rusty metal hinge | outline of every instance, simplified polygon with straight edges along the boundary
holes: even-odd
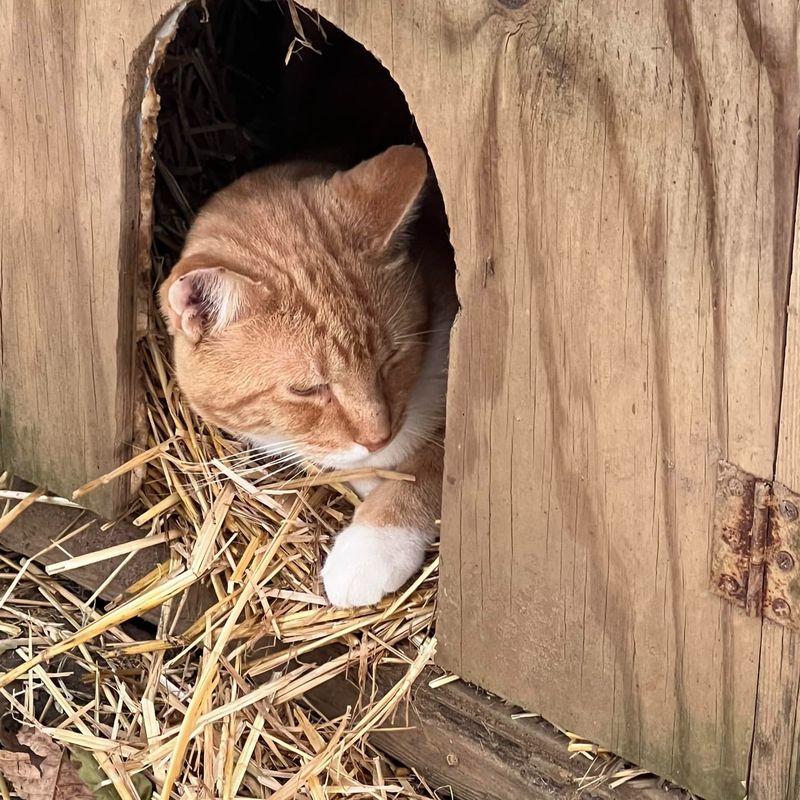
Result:
[[[763,616],[777,623],[800,629],[800,496],[779,483],[759,478],[721,460],[719,467],[715,509],[711,577],[712,590],[752,616]]]

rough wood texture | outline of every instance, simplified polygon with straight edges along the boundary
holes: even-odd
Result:
[[[566,739],[542,720],[510,718],[514,708],[460,681],[432,690],[426,683],[437,674],[432,670],[425,670],[413,691],[413,702],[395,716],[393,724],[399,727],[410,726],[409,730],[371,733],[370,742],[402,764],[417,768],[433,788],[440,788],[440,797],[450,797],[450,790],[458,800],[547,800],[576,797],[580,778],[585,775],[588,762],[568,754]],[[342,676],[310,692],[307,698],[320,710],[335,716],[356,705],[359,693],[357,685]],[[579,796],[585,800],[675,800],[685,796],[683,792],[636,788],[624,784],[613,790],[607,785],[585,790]],[[381,666],[377,688],[378,697],[402,676],[402,666]]]
[[[443,524],[442,664],[714,800],[737,798],[746,777],[759,672],[760,627],[708,592],[709,542],[716,463],[722,457],[757,475],[771,476],[775,456],[797,159],[798,79],[796,5],[790,0],[712,4],[670,0],[609,4],[534,0],[459,0],[389,4],[358,0],[316,0],[312,5],[383,60],[407,95],[435,164],[451,222],[463,311],[454,335]],[[0,133],[4,191],[0,206],[1,368],[0,403],[3,464],[63,492],[120,461],[132,434],[133,274],[136,252],[134,105],[148,34],[174,0],[74,2],[68,12],[56,0],[0,3]],[[777,740],[776,721],[797,706],[796,640],[765,625],[754,771],[767,764],[772,776],[754,787],[754,798],[795,797],[797,738]],[[786,423],[777,479],[797,489],[793,425]],[[107,512],[126,493],[118,495],[97,499]]]
[[[122,4],[116,0],[64,3],[54,0],[7,0],[0,4],[0,172],[4,189],[0,196],[0,463],[20,475],[65,495],[91,477],[109,470],[128,457],[134,426],[134,290],[138,212],[137,162],[138,140],[136,117],[141,100],[143,69],[149,50],[147,40],[159,18],[158,3],[136,0]],[[124,481],[87,499],[91,506],[111,516],[125,502],[131,489]]]
[[[763,626],[758,694],[748,797],[752,800],[793,800],[800,795],[800,659],[800,632],[765,621]],[[795,230],[793,263],[785,353],[776,479],[795,489],[800,488],[800,235],[800,215]],[[800,616],[800,608],[792,609],[794,617]]]
[[[387,65],[405,92],[433,158],[447,206],[457,255],[462,313],[453,338],[442,542],[441,662],[456,672],[715,800],[741,798],[749,766],[761,628],[709,592],[709,546],[717,459],[725,458],[756,474],[771,475],[776,446],[784,314],[793,214],[798,106],[795,6],[792,2],[708,4],[671,0],[655,3],[460,2],[381,4],[331,1],[316,4],[326,16],[372,50]]]
[[[88,512],[39,504],[30,508],[0,536],[0,548],[31,558],[36,556],[36,561],[43,566],[133,540],[142,538],[143,534],[141,530],[123,522],[108,530],[102,530],[103,520]],[[140,551],[125,563],[122,557],[87,566],[64,573],[63,577],[93,592],[111,577],[101,595],[105,599],[113,598],[168,558],[167,546],[157,546]],[[82,527],[90,522],[86,529],[69,540],[65,546],[69,555],[57,548],[41,553],[62,534]],[[158,622],[159,613],[157,609],[146,616],[150,621]]]

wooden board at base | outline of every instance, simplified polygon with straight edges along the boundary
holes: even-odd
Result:
[[[438,674],[435,670],[426,668],[413,688],[410,702],[400,708],[385,726],[395,730],[380,730],[371,734],[368,742],[400,763],[416,769],[440,797],[467,800],[547,800],[582,797],[586,800],[686,800],[685,792],[626,781],[614,787],[614,778],[597,779],[599,767],[590,766],[590,761],[569,752],[567,738],[540,719],[512,718],[515,708],[461,681],[430,689],[428,682]],[[359,705],[359,686],[344,676],[340,676],[308,692],[307,697],[312,706],[334,718]],[[380,697],[404,676],[404,666],[383,664],[376,674],[375,685],[368,679],[362,695]]]
[[[775,454],[796,164],[797,89],[796,6],[788,0],[710,4],[671,0],[619,4],[479,1],[377,4],[363,0],[320,0],[312,5],[378,56],[405,91],[437,171],[452,230],[462,311],[453,334],[443,519],[440,633],[442,665],[712,800],[742,798],[753,730],[761,627],[708,591],[709,560],[717,461],[724,458],[757,475],[771,477]]]
[[[0,537],[0,551],[21,555],[44,567],[71,557],[84,555],[142,538],[145,532],[126,522],[119,522],[109,528],[106,521],[91,512],[36,503],[24,512]],[[67,580],[106,600],[124,595],[129,587],[156,568],[160,564],[168,564],[170,555],[167,545],[159,545],[139,550],[129,556],[120,556],[91,563],[59,574]],[[177,606],[179,615],[173,631],[179,633],[187,626],[192,624],[217,600],[208,588],[195,583]],[[158,625],[161,615],[161,607],[145,612],[142,618],[153,625]],[[53,542],[62,539],[65,534],[71,534],[64,547],[53,546]]]

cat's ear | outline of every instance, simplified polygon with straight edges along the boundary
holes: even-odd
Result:
[[[217,332],[238,319],[243,309],[245,292],[248,284],[254,283],[250,278],[219,265],[218,261],[202,255],[187,256],[176,264],[167,280],[162,284],[159,294],[162,313],[172,334],[182,332],[191,342],[196,343],[206,334]]]
[[[337,173],[330,180],[330,187],[338,196],[345,207],[355,210],[361,223],[381,249],[389,246],[413,219],[428,175],[427,159],[423,150],[415,146],[397,145],[372,158],[361,163],[351,169]]]

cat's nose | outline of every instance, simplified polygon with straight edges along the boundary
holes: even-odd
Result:
[[[370,452],[374,452],[384,447],[389,441],[391,437],[387,435],[381,438],[367,437],[365,436],[357,437],[353,440],[358,444],[363,446]]]

